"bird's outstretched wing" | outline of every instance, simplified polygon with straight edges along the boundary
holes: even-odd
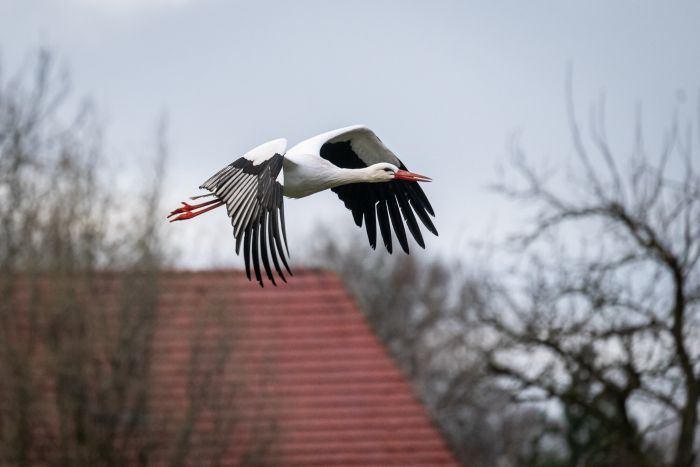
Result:
[[[400,180],[394,180],[386,183],[360,183],[344,185],[332,189],[352,213],[354,220],[358,227],[362,227],[364,221],[369,242],[372,248],[376,248],[376,238],[377,222],[386,249],[392,253],[391,225],[402,249],[408,254],[409,250],[405,225],[419,246],[425,247],[423,238],[416,216],[429,231],[436,235],[438,233],[430,218],[434,213],[433,209],[421,187],[415,182]],[[305,151],[312,151],[337,166],[343,168],[354,169],[363,168],[381,162],[388,162],[403,170],[408,169],[381,141],[372,130],[363,125],[356,125],[322,134],[307,141]]]
[[[282,244],[282,239],[288,256],[288,250],[284,217],[283,186],[276,180],[282,169],[287,140],[278,139],[259,146],[221,170],[199,186],[210,191],[226,204],[228,215],[231,219],[236,241],[236,253],[240,254],[242,244],[247,277],[251,279],[251,256],[255,279],[263,286],[261,263],[269,280],[276,285],[271,266],[271,262],[280,278],[287,282],[279,264],[280,259],[290,276],[292,274],[287,262]]]

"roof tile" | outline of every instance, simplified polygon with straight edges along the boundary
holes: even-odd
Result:
[[[259,288],[249,282],[240,271],[171,272],[164,275],[161,302],[162,323],[155,338],[156,360],[155,377],[162,385],[158,398],[164,406],[178,406],[168,394],[180,392],[187,379],[183,369],[191,356],[188,340],[192,334],[193,316],[206,307],[219,307],[219,312],[228,318],[201,334],[213,340],[222,333],[235,334],[236,371],[254,375],[257,380],[239,399],[258,402],[239,410],[239,416],[247,421],[272,416],[276,430],[277,450],[271,455],[283,465],[317,466],[377,466],[400,465],[427,466],[456,466],[456,462],[423,407],[414,396],[409,385],[372,332],[364,317],[335,274],[327,271],[306,270],[296,274],[289,282],[278,287]],[[222,381],[232,381],[241,375],[225,374]]]

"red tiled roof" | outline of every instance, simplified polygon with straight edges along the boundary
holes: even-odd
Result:
[[[456,462],[423,407],[414,396],[408,383],[372,332],[364,318],[336,275],[326,271],[305,270],[297,273],[288,284],[262,289],[249,282],[240,271],[169,272],[162,278],[158,325],[154,339],[153,370],[154,404],[176,412],[187,392],[187,367],[192,358],[191,342],[200,345],[201,355],[210,355],[212,342],[236,342],[231,349],[231,359],[217,382],[247,381],[237,393],[237,428],[230,434],[232,446],[245,444],[244,438],[256,429],[252,424],[264,420],[266,424],[258,430],[272,435],[268,459],[285,466],[457,466]],[[196,320],[207,312],[216,318],[204,327],[196,325]],[[204,416],[197,422],[203,426],[213,422],[218,408],[214,407],[208,418]],[[193,444],[194,452],[201,448]]]

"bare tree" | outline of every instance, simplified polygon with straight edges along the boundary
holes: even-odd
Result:
[[[30,65],[33,80],[27,85],[26,71],[6,82],[0,80],[0,333],[0,465],[219,465],[231,439],[218,431],[230,433],[239,422],[235,402],[240,382],[223,378],[224,373],[232,371],[235,337],[226,331],[236,328],[221,316],[215,303],[206,304],[193,319],[197,330],[218,329],[215,338],[202,342],[197,332],[191,338],[185,413],[168,425],[174,436],[162,437],[164,414],[153,404],[154,384],[153,367],[154,338],[159,325],[159,298],[166,255],[159,228],[163,223],[160,207],[160,190],[166,152],[162,127],[158,134],[153,178],[145,181],[143,192],[119,199],[115,187],[119,181],[107,167],[100,145],[100,127],[89,103],[82,104],[75,118],[67,124],[69,86],[64,74],[58,74],[51,54],[41,50]],[[241,459],[273,441],[260,438],[239,451]],[[195,457],[190,454],[194,439],[208,447],[206,457]],[[206,422],[213,424],[213,435],[204,440],[203,418],[214,413]],[[265,464],[263,457],[249,456],[259,465]],[[135,195],[137,204],[123,208]],[[241,465],[253,465],[244,459]]]
[[[444,263],[441,259],[416,260],[414,256],[357,255],[365,249],[361,239],[342,247],[328,237],[310,256],[341,273],[377,332],[413,382],[460,459],[467,465],[518,465],[537,466],[662,465],[688,467],[696,462],[699,387],[700,231],[700,178],[692,139],[700,137],[700,127],[674,120],[655,159],[644,145],[641,117],[637,123],[631,158],[616,158],[605,133],[604,100],[591,111],[590,138],[585,138],[570,104],[570,120],[578,165],[566,180],[532,169],[519,147],[515,151],[514,165],[520,180],[499,184],[496,188],[534,212],[531,229],[511,239],[508,257],[490,257],[491,262],[501,265],[497,272]]]
[[[469,466],[515,465],[524,448],[540,429],[544,418],[537,410],[510,406],[508,393],[483,377],[483,368],[474,351],[480,330],[476,315],[483,299],[480,278],[459,262],[448,263],[439,257],[428,258],[398,254],[387,257],[383,252],[373,252],[367,248],[361,232],[354,236],[329,235],[330,228],[320,228],[314,237],[321,239],[308,255],[315,263],[336,270],[349,288],[378,336],[385,344],[413,385],[460,461]],[[346,244],[340,245],[335,238],[344,238]]]
[[[520,403],[537,403],[551,411],[558,409],[559,440],[566,448],[565,465],[581,466],[620,465],[691,467],[697,458],[698,403],[700,399],[700,327],[700,179],[697,154],[693,149],[693,138],[700,137],[700,128],[674,120],[657,157],[651,157],[643,142],[641,116],[637,122],[632,155],[626,160],[616,156],[606,137],[603,99],[591,112],[590,138],[584,138],[570,97],[570,120],[578,165],[573,176],[563,183],[531,168],[518,148],[514,159],[520,183],[500,183],[497,189],[535,211],[531,230],[513,239],[518,251],[518,264],[481,285],[488,297],[479,309],[479,321],[486,326],[481,349],[489,370]]]

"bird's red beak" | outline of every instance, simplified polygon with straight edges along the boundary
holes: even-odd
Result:
[[[432,180],[431,178],[426,176],[404,170],[398,170],[394,175],[394,179],[402,180],[418,182],[431,182]]]

